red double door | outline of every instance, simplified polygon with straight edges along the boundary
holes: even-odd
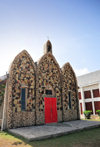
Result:
[[[48,98],[46,97],[44,98],[45,102],[45,123],[50,123],[57,122],[57,102],[56,98]]]

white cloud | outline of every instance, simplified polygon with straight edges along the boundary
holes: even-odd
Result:
[[[86,68],[82,68],[84,69],[75,69],[76,76],[84,75],[85,74],[89,73],[89,70]]]

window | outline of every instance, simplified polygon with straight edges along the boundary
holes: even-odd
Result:
[[[81,92],[78,93],[79,99],[81,99]]]
[[[91,91],[90,90],[88,91],[84,91],[84,95],[85,99],[90,98],[91,98]]]
[[[21,90],[21,110],[24,111],[26,107],[26,90],[27,89],[23,88]]]
[[[68,95],[69,105],[69,109],[71,109],[71,92],[69,90]]]
[[[95,112],[97,115],[96,110],[100,110],[100,101],[96,101],[95,103],[94,101],[95,108]]]
[[[92,102],[86,102],[85,105],[86,110],[88,110],[92,111],[93,114]]]
[[[99,97],[100,96],[99,91],[99,89],[94,89],[93,91],[93,95],[94,99],[95,97]]]
[[[46,95],[52,95],[52,90],[46,90]]]

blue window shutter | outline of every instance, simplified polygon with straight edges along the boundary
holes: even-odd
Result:
[[[21,91],[21,110],[25,110],[25,102],[26,104],[25,99],[25,88],[22,88]]]

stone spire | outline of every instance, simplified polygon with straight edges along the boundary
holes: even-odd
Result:
[[[50,41],[48,40],[44,46],[44,54],[48,53],[48,52],[52,53],[52,45]]]

